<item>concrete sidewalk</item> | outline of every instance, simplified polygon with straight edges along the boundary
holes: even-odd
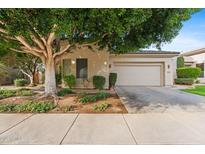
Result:
[[[168,113],[157,113],[135,114],[0,114],[0,144],[205,144],[205,112],[170,112]]]

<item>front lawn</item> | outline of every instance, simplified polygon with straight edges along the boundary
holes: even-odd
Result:
[[[182,91],[190,93],[199,95],[204,96],[205,96],[205,86],[195,86],[194,88],[188,89],[183,89]]]

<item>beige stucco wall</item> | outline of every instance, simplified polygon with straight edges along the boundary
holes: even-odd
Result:
[[[88,81],[87,81],[80,79],[76,79],[76,87],[79,88],[93,88],[92,79],[94,75],[101,75],[105,77],[106,79],[105,89],[106,88],[108,88],[109,84],[109,64],[108,66],[109,58],[109,53],[105,50],[99,50],[95,52],[92,50],[86,47],[82,48],[73,50],[72,53],[67,53],[61,60],[61,61],[64,59],[71,59],[71,68],[70,66],[71,72],[69,72],[76,76],[76,59],[79,58],[87,58],[88,60]],[[60,47],[63,47],[64,43],[63,45]],[[62,65],[62,62],[61,63]]]
[[[132,55],[123,55],[119,56],[113,55],[110,56],[110,63],[111,69],[110,67],[110,72],[115,72],[114,62],[128,62],[145,63],[162,63],[164,67],[163,67],[164,79],[164,86],[172,86],[174,82],[174,65],[175,61],[171,58],[173,57],[166,57],[166,55],[162,56],[158,55],[153,56],[145,55],[136,55],[130,54]]]

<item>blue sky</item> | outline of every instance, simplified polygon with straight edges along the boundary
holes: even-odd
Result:
[[[181,51],[188,51],[200,48],[205,47],[205,9],[202,10],[192,15],[192,16],[189,20],[184,22],[183,25],[182,29],[180,30],[179,34],[170,44],[166,44],[162,46],[162,50]]]

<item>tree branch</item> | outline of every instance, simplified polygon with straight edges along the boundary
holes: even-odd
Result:
[[[27,52],[13,48],[10,48],[10,50],[21,53],[29,53]]]
[[[68,51],[71,46],[70,44],[65,47],[65,48],[58,52],[53,55],[54,60],[57,56],[59,56],[63,55],[66,51]]]
[[[30,78],[32,78],[32,76],[24,71],[24,70],[20,68],[20,71],[24,74]]]
[[[52,32],[48,35],[47,44],[50,45],[51,45],[53,41],[55,38],[55,34],[56,33]]]
[[[0,32],[5,34],[9,34],[8,33],[5,29],[0,28]]]
[[[43,43],[39,40],[35,34],[31,34],[31,37],[33,41],[37,44],[40,49],[45,50],[45,47]]]
[[[16,36],[16,39],[23,45],[27,48],[27,49],[32,50],[32,47],[26,42],[24,37],[22,36]]]

